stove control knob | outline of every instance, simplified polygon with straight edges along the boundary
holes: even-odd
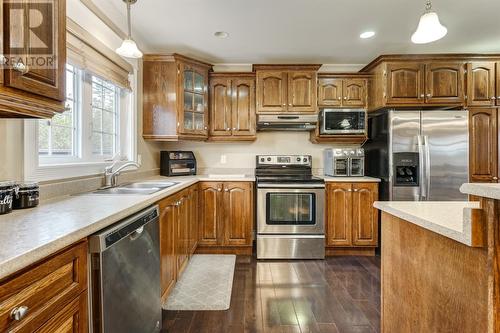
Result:
[[[269,158],[268,156],[267,161],[270,162],[271,160],[270,156]]]
[[[297,162],[300,162],[301,160],[301,158],[299,157],[297,157]]]
[[[260,159],[260,162],[264,162],[265,160],[262,156]]]
[[[308,158],[304,158],[303,161],[303,162],[307,162],[308,160]]]

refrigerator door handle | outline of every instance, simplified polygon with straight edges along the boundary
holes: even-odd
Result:
[[[426,193],[427,195],[426,185],[427,183],[425,179],[426,175],[424,171],[425,166],[424,155],[424,145],[423,140],[421,135],[417,135],[418,148],[419,160],[419,191],[420,189],[419,197],[419,201],[427,200],[426,199]]]
[[[426,134],[424,137],[425,163],[425,179],[426,183],[425,188],[426,186],[426,192],[425,197],[426,195],[426,200],[429,200],[430,195],[431,179],[431,174],[430,165],[431,167],[430,156],[429,138]]]

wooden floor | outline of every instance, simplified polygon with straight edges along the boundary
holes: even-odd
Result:
[[[259,261],[251,257],[238,257],[236,267],[230,309],[226,311],[163,311],[163,332],[175,333],[188,332],[194,333],[207,332],[213,333],[226,332],[279,332],[283,333],[294,332],[338,332],[343,333],[380,332],[380,257],[332,257],[325,260],[303,261]]]

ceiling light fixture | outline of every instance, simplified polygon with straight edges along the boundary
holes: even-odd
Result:
[[[416,30],[411,37],[411,41],[416,44],[424,44],[432,42],[440,39],[444,37],[447,33],[447,28],[440,23],[437,13],[432,10],[432,5],[430,0],[428,0],[425,7],[425,12],[420,18],[418,26]]]
[[[361,33],[359,37],[362,39],[367,39],[372,37],[375,36],[375,32],[373,31],[366,31],[362,33]]]
[[[127,17],[128,33],[127,38],[123,40],[122,45],[116,49],[116,53],[123,57],[128,58],[134,58],[132,59],[142,58],[143,54],[138,48],[135,42],[131,36],[131,19],[130,17],[131,5],[137,2],[137,0],[123,0],[127,6]]]
[[[224,31],[218,31],[214,33],[214,36],[222,39],[225,39],[229,37],[229,33],[228,33]]]

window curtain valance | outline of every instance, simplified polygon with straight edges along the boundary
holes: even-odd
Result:
[[[133,74],[133,66],[127,62],[115,53],[114,51],[91,35],[80,26],[68,17],[67,22],[67,61],[83,70],[84,70],[111,82],[125,89],[131,90],[129,75]]]

